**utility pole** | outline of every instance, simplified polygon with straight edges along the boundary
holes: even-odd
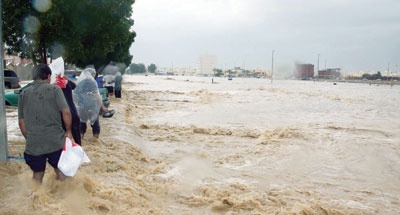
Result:
[[[271,72],[271,85],[273,82],[273,72],[274,58],[274,54],[275,50],[272,50],[272,57]]]
[[[317,68],[317,79],[319,75],[319,62],[320,54],[318,54]]]
[[[4,91],[5,86],[4,85],[4,64],[3,47],[2,16],[2,1],[0,0],[0,40],[1,38],[0,47],[0,99],[0,161],[7,161],[8,157],[7,136],[7,130],[6,117]]]

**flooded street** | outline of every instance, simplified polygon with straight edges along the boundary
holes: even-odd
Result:
[[[216,78],[206,77],[164,76],[124,76],[121,99],[111,98],[111,108],[117,111],[112,118],[100,118],[101,130],[100,139],[91,138],[90,128],[82,144],[91,161],[80,168],[76,176],[64,183],[57,182],[53,171],[48,164],[43,186],[38,188],[31,184],[31,170],[18,157],[23,154],[24,140],[18,128],[16,107],[7,107],[8,149],[10,155],[17,158],[5,163],[0,163],[0,214],[247,214],[400,214],[400,85],[377,85],[304,81],[289,81],[258,79],[234,78],[231,82],[225,78]]]

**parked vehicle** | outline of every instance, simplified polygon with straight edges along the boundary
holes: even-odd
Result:
[[[17,89],[12,92],[6,92],[5,95],[5,104],[11,106],[18,106],[18,103],[19,95],[24,89],[28,88],[31,84],[32,83],[28,83],[28,84],[19,89]],[[109,107],[110,103],[110,102],[106,95],[107,95],[107,89],[105,88],[99,88],[99,90],[102,100],[103,104],[107,107]]]
[[[5,69],[4,72],[4,86],[9,89],[19,88],[20,87],[19,78],[17,75],[13,70]]]
[[[28,83],[28,84],[19,89],[17,89],[12,92],[6,92],[5,95],[5,101],[6,105],[13,106],[18,106],[18,103],[19,95],[24,89],[28,88],[31,84],[32,83]]]

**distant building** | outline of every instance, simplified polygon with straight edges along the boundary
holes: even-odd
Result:
[[[32,80],[32,76],[31,71],[33,67],[33,65],[32,60],[24,58],[20,58],[19,56],[15,55],[6,55],[5,53],[4,60],[4,65],[3,65],[5,69],[10,69],[16,72],[20,80]]]
[[[340,77],[341,75],[340,71],[342,70],[339,68],[329,68],[325,70],[319,70],[318,73],[318,78],[323,79],[336,79]]]
[[[212,76],[214,75],[214,71],[212,71],[216,68],[217,58],[215,55],[201,55],[199,58],[199,68],[198,75],[201,76]]]
[[[188,67],[177,67],[175,68],[174,69],[174,73],[175,75],[184,76],[195,76],[197,73],[197,69]]]
[[[304,80],[306,80],[314,78],[314,65],[312,64],[296,64],[296,78]]]
[[[234,67],[234,68],[230,70],[230,74],[228,74],[228,76],[239,77],[243,76],[244,69],[243,69],[239,67]]]
[[[259,78],[261,77],[265,77],[266,75],[266,71],[263,70],[259,68],[255,68],[257,69],[252,69],[251,72],[252,74],[253,72],[254,76]]]

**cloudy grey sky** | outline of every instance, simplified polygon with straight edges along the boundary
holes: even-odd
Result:
[[[274,50],[274,66],[278,71],[291,70],[295,62],[318,64],[319,54],[319,68],[342,68],[343,72],[373,71],[400,70],[400,0],[240,0],[136,0],[133,9],[134,29],[138,35],[131,49],[134,63],[155,64],[159,67],[197,67],[200,54],[208,54],[217,56],[217,67],[226,69],[238,66],[247,69],[259,68],[267,70],[271,67],[272,50]]]

